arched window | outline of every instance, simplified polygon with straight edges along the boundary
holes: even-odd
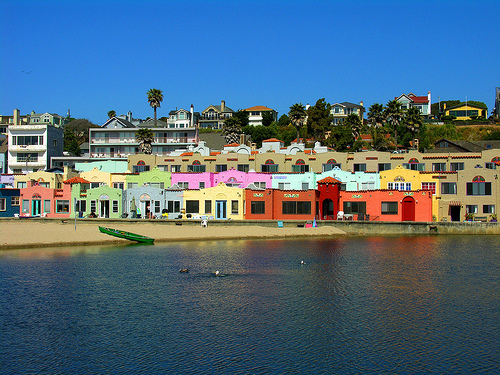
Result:
[[[270,165],[275,164],[273,160],[271,159],[267,159],[269,160],[266,160],[265,164],[268,165]]]
[[[335,159],[329,159],[327,162],[327,164],[337,164],[337,163]]]
[[[298,165],[305,165],[305,161],[301,159],[298,159],[295,164]]]
[[[138,166],[142,166],[146,165],[145,161],[141,160],[140,159],[137,163]]]
[[[197,166],[201,165],[201,162],[199,160],[194,160],[196,161],[193,161],[192,165],[199,165]]]
[[[411,164],[418,164],[419,162],[419,160],[415,158],[411,158],[408,163]]]
[[[473,182],[477,183],[484,182],[485,182],[485,181],[484,177],[480,176],[475,176],[472,181]]]

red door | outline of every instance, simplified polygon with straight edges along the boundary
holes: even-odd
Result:
[[[413,198],[411,197],[405,197],[402,202],[402,221],[415,221],[415,202]]]

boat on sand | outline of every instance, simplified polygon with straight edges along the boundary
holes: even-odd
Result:
[[[102,233],[116,237],[132,241],[143,243],[152,243],[154,242],[154,238],[148,237],[141,235],[116,229],[103,227],[99,226],[99,231]]]

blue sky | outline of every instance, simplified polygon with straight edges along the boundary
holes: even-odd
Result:
[[[357,103],[363,101],[366,108],[375,103],[385,103],[403,93],[432,94],[432,101],[458,99],[484,101],[491,112],[494,102],[495,87],[500,86],[500,1],[487,0],[471,1],[317,1],[272,0],[266,1],[152,1],[148,0],[94,1],[66,1],[0,0],[0,43],[2,54],[0,61],[0,114],[10,116],[16,107],[24,114],[32,111],[65,114],[70,108],[72,117],[88,119],[97,124],[104,124],[109,109],[121,114],[131,111],[136,119],[154,115],[145,95],[150,88],[162,89],[165,97],[157,117],[167,116],[170,109],[194,107],[199,112],[223,100],[234,110],[263,105],[276,109],[281,116],[293,103],[314,104],[320,97],[331,103],[347,101]]]

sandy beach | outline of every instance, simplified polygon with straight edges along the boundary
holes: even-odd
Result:
[[[345,235],[344,231],[331,227],[302,228],[296,227],[283,228],[256,226],[210,226],[206,228],[190,225],[167,225],[153,221],[109,223],[103,222],[78,222],[75,230],[74,221],[69,220],[65,223],[60,220],[41,220],[37,221],[25,220],[12,220],[0,222],[0,249],[4,250],[24,248],[55,246],[60,246],[131,243],[129,241],[123,240],[100,233],[97,225],[106,226],[136,233],[155,238],[155,243],[179,241],[210,240],[244,239],[283,238],[320,236],[332,236]]]

